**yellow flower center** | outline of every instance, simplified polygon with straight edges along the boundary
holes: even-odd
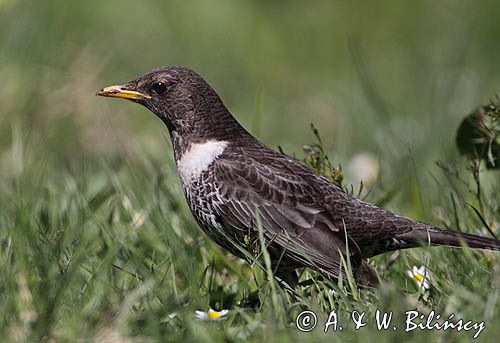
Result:
[[[208,312],[208,316],[212,319],[216,319],[221,317],[221,313],[219,311],[215,311],[210,309]]]
[[[419,273],[415,273],[414,276],[418,281],[422,281],[424,279],[423,275]]]

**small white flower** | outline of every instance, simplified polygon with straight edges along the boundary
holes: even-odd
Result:
[[[131,223],[134,228],[139,228],[143,226],[146,220],[147,214],[148,213],[144,210],[140,210],[138,211],[134,211],[132,217],[132,221]]]
[[[329,295],[334,296],[332,297],[337,297],[339,294],[336,290],[332,289],[329,289],[328,291]]]
[[[202,311],[199,310],[195,311],[195,315],[198,320],[205,321],[217,321],[226,319],[227,314],[228,316],[229,310],[225,309],[221,311],[216,311],[210,308],[208,312]]]
[[[348,166],[348,174],[350,178],[354,184],[358,184],[362,181],[365,185],[369,185],[376,181],[378,177],[379,173],[379,162],[376,156],[371,153],[367,152],[363,152],[356,155],[349,161]]]
[[[411,278],[416,281],[420,289],[426,290],[430,289],[432,278],[430,273],[425,266],[421,266],[420,269],[413,265],[413,269],[411,271],[407,271],[407,275]]]

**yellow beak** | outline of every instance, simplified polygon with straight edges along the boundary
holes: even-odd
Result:
[[[124,89],[122,85],[116,85],[112,86],[106,87],[97,92],[96,95],[108,97],[112,97],[133,100],[139,100],[150,99],[151,96],[143,94],[139,92]]]

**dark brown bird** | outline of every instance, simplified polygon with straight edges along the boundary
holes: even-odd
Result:
[[[214,90],[195,71],[182,67],[164,67],[153,71],[123,85],[107,87],[99,91],[97,95],[129,99],[146,107],[162,120],[168,128],[173,144],[175,159],[189,207],[200,226],[214,241],[237,256],[244,257],[243,250],[254,254],[258,245],[258,227],[261,227],[277,275],[284,280],[293,280],[296,276],[294,269],[304,266],[319,270],[334,278],[345,277],[345,266],[342,261],[349,261],[359,282],[376,283],[376,276],[363,259],[390,251],[428,245],[468,246],[472,248],[500,250],[499,240],[439,228],[398,215],[352,197],[323,177],[288,156],[278,153],[261,143],[242,127],[230,113]]]

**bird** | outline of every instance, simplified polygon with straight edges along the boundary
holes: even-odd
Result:
[[[166,126],[170,134],[176,165],[188,205],[198,225],[217,244],[240,258],[257,257],[264,243],[269,255],[274,274],[278,279],[297,285],[297,269],[307,267],[318,271],[330,279],[347,278],[349,272],[360,285],[376,286],[380,281],[374,269],[366,260],[371,257],[396,250],[426,246],[446,246],[461,247],[465,245],[472,248],[500,251],[500,240],[438,227],[408,218],[350,196],[345,190],[291,157],[267,147],[246,130],[230,112],[214,89],[195,71],[183,66],[169,66],[156,69],[126,83],[103,88],[95,95],[127,99],[144,106],[156,115]]]
[[[487,169],[500,169],[500,126],[498,123],[500,119],[500,99],[497,97],[496,101],[492,101],[489,105],[479,107],[467,116],[463,120],[457,130],[456,137],[456,144],[460,153],[467,156],[470,161],[484,161]]]

